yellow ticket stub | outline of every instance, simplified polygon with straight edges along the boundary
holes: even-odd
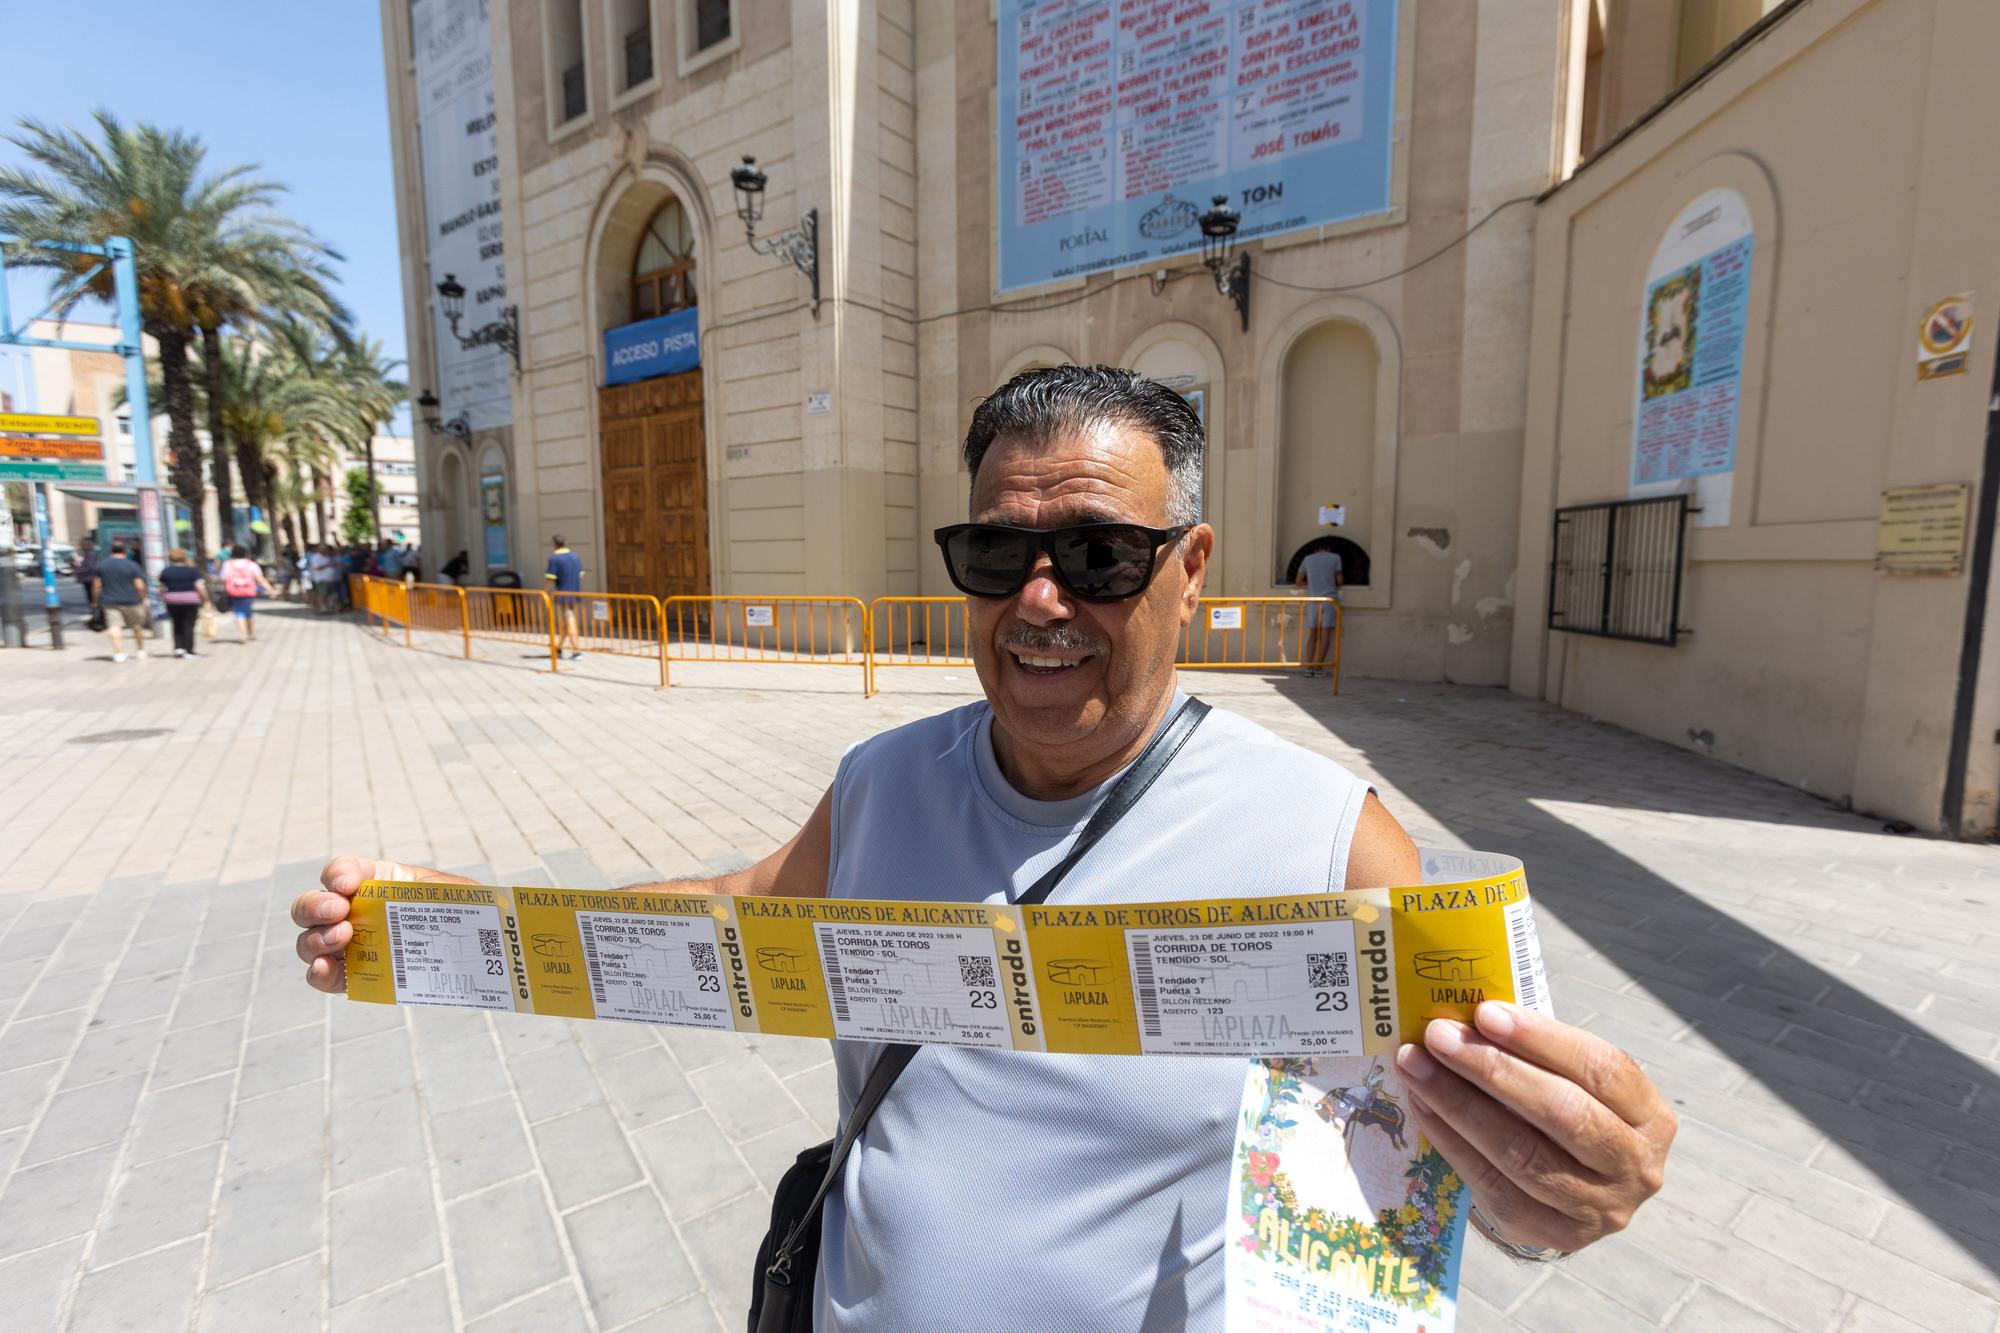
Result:
[[[1489,997],[1546,1008],[1548,990],[1521,863],[1478,852],[1423,848],[1427,885],[1269,898],[1022,906],[985,902],[827,900],[654,892],[368,882],[352,901],[353,938],[346,951],[348,997],[367,1002],[470,1007],[780,1035],[1088,1054],[1349,1056],[1390,1053],[1435,1016],[1466,1018]]]

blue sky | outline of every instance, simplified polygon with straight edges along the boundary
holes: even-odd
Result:
[[[184,130],[203,139],[211,166],[258,164],[261,176],[290,186],[283,208],[343,253],[342,294],[363,330],[399,359],[406,355],[378,7],[364,0],[100,0],[95,5],[6,3],[0,37],[0,132],[11,132],[22,115],[93,129],[90,112],[101,104],[128,122],[143,120]],[[16,321],[40,309],[41,278],[9,272]],[[18,163],[20,153],[0,140],[0,162]]]

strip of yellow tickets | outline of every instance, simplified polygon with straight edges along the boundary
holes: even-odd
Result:
[[[1545,1009],[1549,991],[1520,862],[1477,852],[1422,848],[1428,885],[1292,897],[1018,907],[984,902],[873,901],[370,882],[354,897],[346,958],[348,997],[365,1002],[467,1007],[802,1037],[928,1043],[1059,1053],[1330,1056],[1383,1054],[1416,1037],[1431,1017],[1467,1018],[1481,999],[1503,999]]]

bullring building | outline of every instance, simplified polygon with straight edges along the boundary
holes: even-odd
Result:
[[[1335,548],[1346,562],[1344,661],[1350,673],[1510,687],[1924,827],[1992,828],[2000,770],[2000,645],[1987,652],[1993,497],[1984,487],[2000,253],[1972,223],[2000,212],[2000,172],[1979,138],[2000,96],[1973,56],[2000,46],[2000,7],[1922,0],[670,0],[382,0],[398,204],[426,551],[469,552],[475,578],[538,568],[553,533],[565,534],[600,590],[645,593],[950,595],[927,534],[966,515],[959,445],[974,401],[1021,368],[1070,362],[1128,365],[1186,394],[1209,427],[1204,509],[1219,535],[1211,592],[1286,596],[1305,551]]]

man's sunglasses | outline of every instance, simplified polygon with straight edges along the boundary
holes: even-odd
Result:
[[[1043,530],[988,523],[966,523],[939,528],[934,533],[954,586],[971,597],[1008,598],[1023,588],[1043,551],[1050,557],[1056,580],[1074,597],[1088,602],[1110,602],[1130,598],[1144,591],[1153,579],[1158,548],[1185,535],[1193,524],[1159,529],[1131,523],[1099,522]]]

